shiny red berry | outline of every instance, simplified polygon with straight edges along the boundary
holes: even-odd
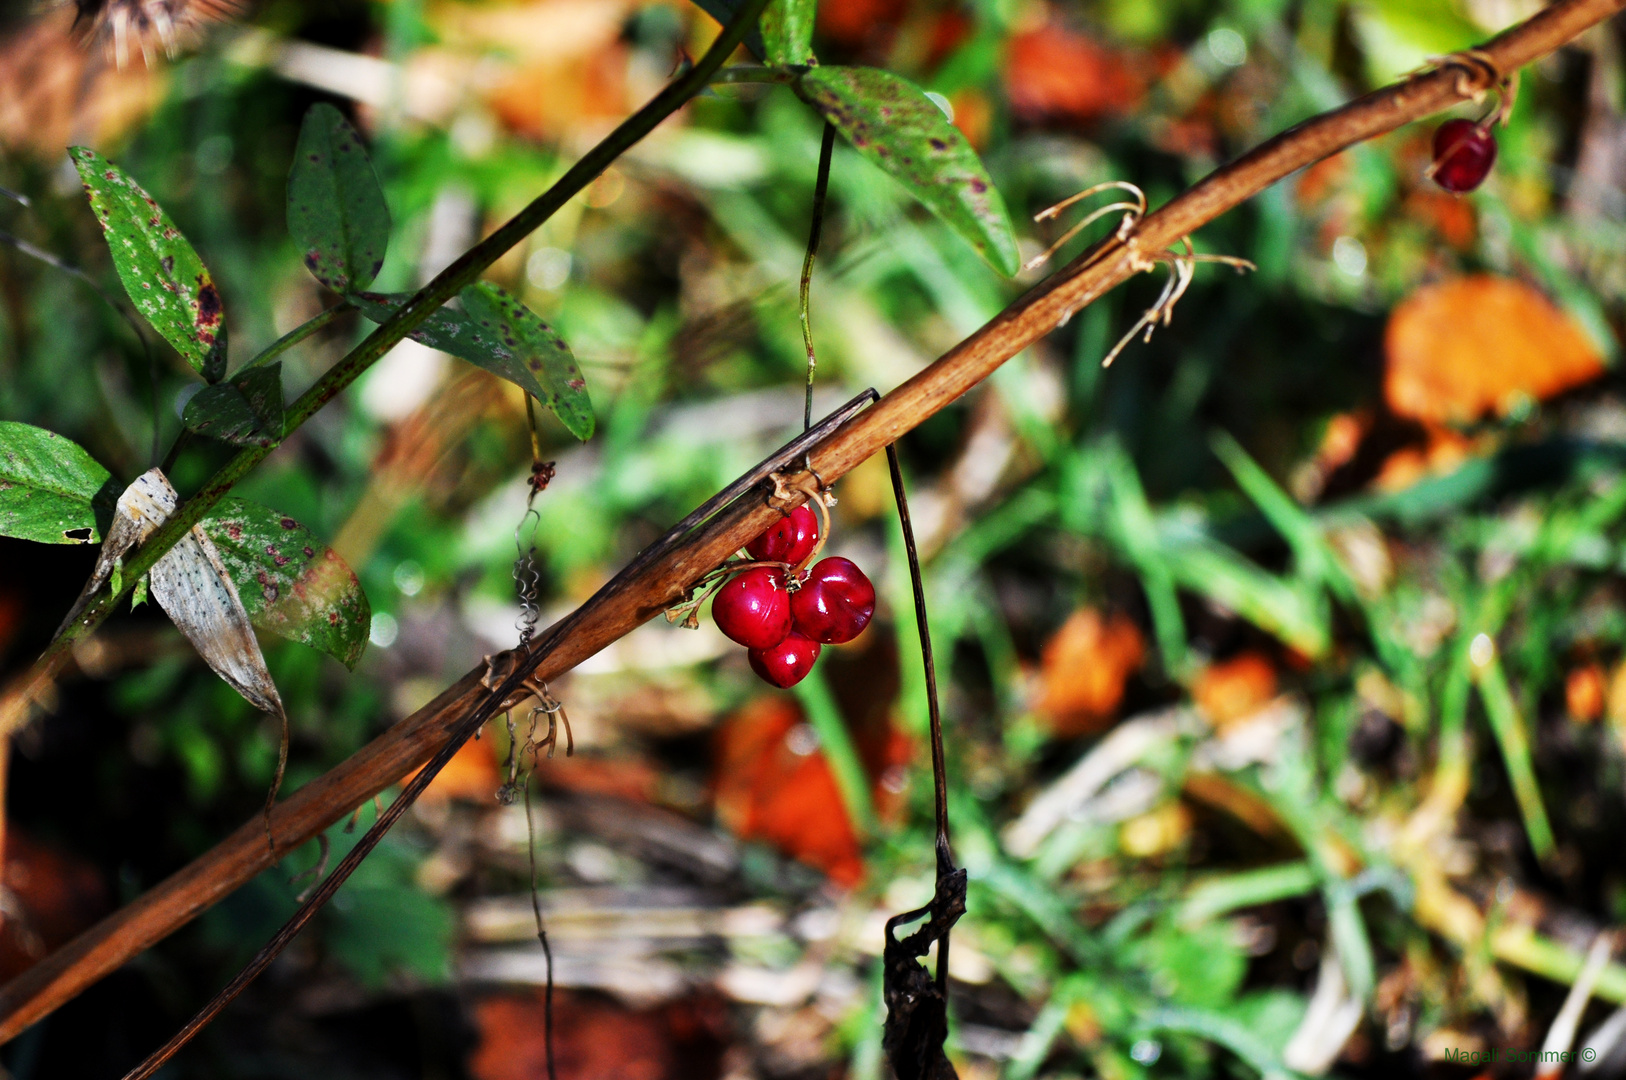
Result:
[[[1434,135],[1432,177],[1439,186],[1452,193],[1464,193],[1474,190],[1483,182],[1494,164],[1497,154],[1497,144],[1490,130],[1466,119],[1458,118],[1442,123]]]
[[[780,644],[791,631],[791,608],[784,575],[780,570],[770,567],[755,567],[736,575],[718,590],[713,601],[712,614],[720,630],[732,640],[751,649],[766,649]]]
[[[852,640],[866,627],[874,612],[876,597],[874,586],[860,568],[847,558],[833,557],[822,560],[813,566],[801,588],[792,595],[791,605],[795,632],[824,644],[838,644]]]
[[[789,688],[799,682],[810,672],[822,649],[820,643],[793,632],[781,642],[769,648],[751,649],[748,653],[749,662],[755,672],[766,681],[780,688]]]
[[[798,564],[812,552],[819,536],[819,521],[814,509],[804,503],[748,544],[745,551],[754,559]]]

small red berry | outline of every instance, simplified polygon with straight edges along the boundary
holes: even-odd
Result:
[[[812,552],[819,536],[819,522],[814,510],[804,502],[746,546],[746,551],[753,559],[798,564]]]
[[[748,653],[749,662],[755,672],[767,682],[781,688],[789,688],[799,682],[810,672],[822,649],[821,644],[793,631],[782,642],[765,649],[751,649]]]
[[[1490,130],[1466,119],[1459,118],[1443,122],[1434,134],[1432,177],[1439,186],[1452,193],[1464,193],[1474,190],[1483,182],[1494,164],[1497,154],[1497,144]]]
[[[847,558],[833,557],[822,560],[812,567],[807,579],[791,599],[795,632],[824,644],[838,644],[852,640],[866,627],[874,612],[876,597],[874,586],[860,568]]]
[[[755,567],[736,575],[718,590],[713,601],[712,614],[720,630],[732,640],[751,649],[766,649],[780,644],[791,631],[790,599],[783,572],[773,567]]]

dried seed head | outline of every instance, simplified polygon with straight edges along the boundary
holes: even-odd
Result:
[[[138,50],[147,64],[151,65],[158,50],[171,57],[206,24],[230,20],[240,15],[245,7],[243,0],[72,0],[77,10],[75,24],[88,38],[99,39],[121,68],[128,62],[132,45]]]

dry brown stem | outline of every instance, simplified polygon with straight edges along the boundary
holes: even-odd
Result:
[[[1110,237],[1023,295],[981,329],[829,437],[812,455],[812,465],[828,484],[964,394],[1003,363],[1144,266],[1147,253],[1162,251],[1283,177],[1343,149],[1472,98],[1495,83],[1492,70],[1471,76],[1457,67],[1429,70],[1298,125],[1227,164],[1139,223],[1126,238]],[[200,858],[0,988],[0,1042],[10,1038],[267,869],[269,862],[259,819],[248,822]],[[277,806],[271,821],[281,851],[303,843],[381,790],[401,780],[446,744],[452,730],[489,692],[480,683],[482,671],[472,671],[430,703]],[[744,498],[582,614],[579,622],[533,673],[540,681],[557,677],[665,609],[697,580],[776,520],[780,512],[765,503]],[[1561,0],[1478,48],[1496,72],[1511,73],[1559,47],[1626,7],[1626,0]],[[807,474],[789,478],[794,488]]]

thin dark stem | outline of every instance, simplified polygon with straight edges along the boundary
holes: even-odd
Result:
[[[530,780],[528,776],[524,788],[524,803],[527,821],[527,835],[530,872],[531,896],[537,936],[544,952],[546,973],[544,1004],[544,1024],[545,1056],[548,1080],[557,1080],[554,1047],[554,1020],[553,1013],[554,979],[553,958],[550,944],[545,927],[540,900],[534,824],[531,801]]]
[[[281,354],[328,325],[339,316],[353,308],[347,299],[325,310],[284,335],[262,352],[244,364],[238,373],[267,364]]]
[[[302,395],[287,409],[284,437],[305,422],[497,260],[548,219],[673,112],[702,90],[755,23],[769,0],[747,0],[700,61],[619,126],[573,166],[559,181],[489,236],[461,256],[414,295]],[[15,727],[27,714],[27,705],[51,680],[70,654],[73,645],[105,621],[123,595],[238,482],[270,454],[273,448],[254,446],[239,451],[127,560],[122,590],[115,591],[104,585],[75,623],[63,631],[36,663],[21,701],[0,720],[0,728]]]
[[[836,128],[827,121],[824,126],[814,194],[810,232],[800,280],[800,319],[808,363],[804,409],[804,431],[811,428],[816,357],[809,317],[810,290],[813,267],[820,242]]]
[[[954,870],[950,843],[944,746],[936,677],[923,582],[896,444],[891,443],[886,446],[888,464],[910,573],[926,683],[934,789],[935,840],[937,875],[939,880]],[[949,941],[946,934],[939,941],[936,980],[940,989],[947,985]]]

